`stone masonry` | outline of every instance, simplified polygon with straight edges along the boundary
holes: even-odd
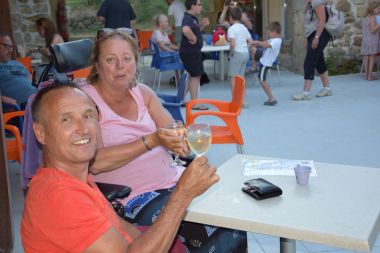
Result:
[[[15,43],[22,45],[26,50],[36,46],[40,46],[44,45],[44,41],[39,35],[36,28],[35,24],[35,20],[41,17],[51,17],[51,7],[50,9],[51,2],[48,0],[8,0],[10,5],[12,20],[13,33],[14,37]]]

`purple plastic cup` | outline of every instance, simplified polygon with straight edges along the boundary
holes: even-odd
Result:
[[[311,171],[311,167],[307,166],[303,166],[298,164],[294,169],[296,178],[298,184],[303,185],[307,185],[308,183],[309,178]]]

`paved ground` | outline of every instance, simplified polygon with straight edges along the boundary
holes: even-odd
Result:
[[[239,119],[245,142],[245,153],[247,154],[294,159],[310,159],[325,162],[375,167],[380,169],[379,147],[380,143],[380,81],[367,82],[357,74],[334,77],[330,78],[334,96],[323,98],[314,98],[310,101],[295,102],[290,99],[291,95],[301,90],[303,80],[302,76],[281,69],[280,83],[276,71],[272,71],[272,86],[279,103],[274,108],[261,105],[266,99],[262,90],[252,74],[247,76],[247,96],[249,104],[249,108],[243,110]],[[23,253],[18,233],[23,201],[17,176],[18,166],[14,163],[10,163],[11,167],[13,202],[14,223],[16,239],[14,253]],[[208,65],[207,69],[212,82],[201,87],[201,97],[226,100],[230,100],[230,89],[227,82],[214,81],[212,66]],[[249,233],[249,252],[262,253],[279,252],[279,238],[264,235]],[[235,145],[214,145],[207,154],[212,164],[220,165],[236,153]],[[336,253],[351,252],[323,245],[302,242],[297,242],[297,252],[332,252]],[[174,88],[167,84],[170,74],[166,73],[163,78],[162,92],[175,93]],[[150,71],[144,68],[142,79],[149,84],[153,78]],[[372,253],[380,253],[380,236],[376,240]],[[315,80],[312,92],[314,96],[321,87],[320,81]],[[215,119],[206,119],[210,122],[215,122]]]

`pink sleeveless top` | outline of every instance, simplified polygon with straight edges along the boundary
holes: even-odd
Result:
[[[111,171],[94,175],[95,181],[99,182],[126,185],[132,187],[132,193],[124,202],[142,193],[160,189],[170,188],[176,184],[184,169],[183,167],[172,167],[169,165],[171,158],[167,150],[164,147],[160,146],[146,152],[118,169]],[[104,101],[93,86],[86,85],[81,87],[96,103],[100,111],[100,123],[101,131],[104,147],[124,144],[156,131],[157,127],[150,115],[147,107],[145,106],[142,94],[138,86],[131,89],[130,92],[138,107],[138,117],[136,121],[131,121],[116,114]]]

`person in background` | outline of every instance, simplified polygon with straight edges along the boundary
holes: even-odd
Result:
[[[292,96],[293,100],[297,101],[304,100],[311,100],[310,92],[316,69],[320,76],[323,86],[323,88],[317,93],[316,97],[332,96],[333,94],[330,87],[327,65],[326,64],[323,51],[327,45],[331,38],[331,37],[325,27],[326,23],[326,13],[325,8],[326,0],[305,0],[304,27],[304,31],[306,39],[305,47],[307,51],[304,62],[304,86],[302,91]]]
[[[4,32],[0,31],[0,85],[1,101],[5,103],[12,104],[17,104],[23,108],[27,101],[28,97],[32,94],[36,92],[36,88],[32,84],[29,73],[25,67],[19,62],[11,59],[11,57],[14,47],[10,35]]]
[[[169,38],[167,32],[169,28],[169,23],[168,18],[165,14],[160,14],[155,17],[155,19],[156,29],[153,31],[151,39],[152,42],[158,45],[160,51],[176,51],[178,50],[178,46],[172,43]],[[178,83],[180,72],[179,70],[175,71],[175,72],[177,83]],[[173,78],[174,80],[174,76],[170,79],[170,83],[176,83],[176,81],[171,79]]]
[[[98,112],[92,100],[81,90],[70,83],[49,86],[39,91],[32,104],[33,126],[36,138],[42,146],[44,161],[44,167],[39,169],[31,181],[28,193],[25,200],[21,229],[22,242],[25,252],[31,253],[52,252],[95,252],[99,253],[154,252],[185,252],[184,246],[172,244],[187,208],[193,199],[201,194],[218,181],[219,177],[215,174],[216,169],[208,164],[207,158],[203,157],[196,160],[183,173],[156,222],[142,233],[134,226],[117,216],[111,205],[105,198],[89,175],[89,166],[98,149],[102,145],[101,141]]]
[[[200,0],[185,0],[185,6],[187,10],[185,13],[182,24],[182,38],[180,47],[179,51],[180,57],[184,65],[185,69],[189,74],[188,84],[186,88],[185,95],[189,90],[190,92],[191,99],[197,99],[200,82],[201,77],[204,72],[203,65],[203,58],[202,54],[201,49],[203,45],[203,38],[201,32],[203,28],[209,25],[209,19],[205,18],[199,23],[197,16],[201,15],[202,5]],[[199,105],[193,108],[195,110],[207,110],[208,108],[203,105]]]
[[[277,104],[277,100],[273,95],[270,89],[269,83],[266,80],[267,71],[271,68],[273,64],[276,60],[280,52],[282,42],[281,35],[281,24],[276,21],[269,24],[268,35],[269,33],[269,40],[265,41],[253,41],[253,45],[265,48],[265,52],[261,53],[263,51],[257,51],[255,56],[258,61],[260,61],[260,67],[258,75],[262,87],[268,98],[268,101],[264,102],[264,105],[269,106],[273,106]]]
[[[168,14],[169,18],[174,18],[174,36],[173,43],[176,45],[180,45],[182,33],[182,21],[186,10],[185,6],[182,1],[176,0],[165,0],[165,1],[169,7],[168,10]]]
[[[156,29],[153,31],[151,39],[152,42],[156,43],[161,51],[176,51],[180,48],[179,47],[172,43],[170,40],[167,32],[169,27],[168,17],[167,16],[163,14],[159,14],[154,18],[156,26]]]
[[[380,24],[376,24],[376,17],[380,12],[380,3],[372,2],[368,4],[367,12],[367,16],[363,18],[362,23],[362,36],[361,51],[361,55],[363,56],[365,75],[364,79],[369,81],[378,80],[372,74],[374,64],[376,55],[380,50],[380,38],[379,40]]]
[[[43,17],[38,19],[37,19],[35,23],[37,28],[37,30],[40,36],[44,38],[45,42],[45,46],[43,47],[37,47],[33,48],[28,51],[30,53],[38,53],[42,55],[42,62],[47,64],[50,60],[50,53],[48,47],[51,45],[59,44],[64,42],[63,38],[57,33],[57,30],[52,20],[48,18]]]
[[[227,28],[231,26],[230,17],[229,19],[230,13],[230,9],[232,8],[239,7],[238,2],[236,1],[226,0],[224,4],[223,9],[219,16],[218,17],[218,23],[223,26]],[[251,35],[254,34],[254,26],[253,21],[251,17],[251,15],[246,8],[242,8],[242,12],[241,19],[240,18],[241,23],[245,25]]]
[[[110,28],[114,29],[123,27],[126,28],[131,28],[133,32],[133,37],[138,39],[137,33],[135,28],[136,20],[136,15],[133,8],[128,0],[105,0],[101,5],[97,13],[97,17],[100,22],[104,23],[104,28]]]
[[[235,76],[238,75],[244,77],[246,65],[249,59],[248,43],[250,44],[254,43],[247,28],[241,23],[242,11],[239,7],[234,7],[230,8],[229,19],[231,25],[228,29],[228,33],[227,34],[230,41],[230,46],[228,66],[228,75],[230,79],[231,85],[231,92],[233,93],[234,88]],[[248,107],[248,104],[246,100],[246,96],[244,96],[243,103],[243,107]]]

